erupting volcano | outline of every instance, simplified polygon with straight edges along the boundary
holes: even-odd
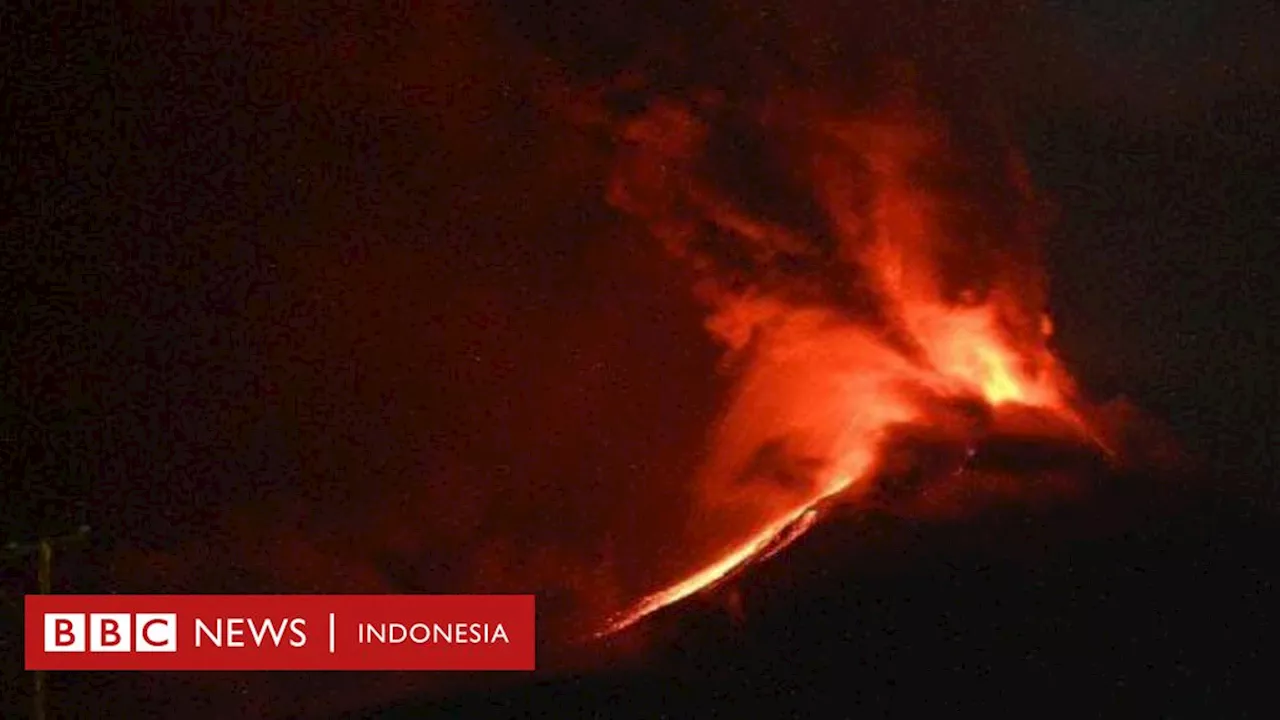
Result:
[[[638,114],[610,120],[619,151],[609,197],[612,204],[637,219],[695,272],[698,296],[710,310],[706,328],[728,350],[727,367],[737,383],[712,435],[707,458],[697,478],[699,504],[690,517],[713,542],[686,557],[687,574],[614,614],[599,633],[604,636],[627,628],[655,611],[713,586],[799,537],[832,505],[863,499],[889,469],[888,445],[901,436],[921,432],[959,449],[946,471],[961,481],[985,437],[1016,435],[1063,441],[1115,456],[1050,346],[1052,328],[1034,249],[1039,207],[1017,155],[1002,150],[998,159],[973,154],[950,139],[947,124],[909,93],[898,93],[869,112],[844,111],[804,94],[776,93],[766,102],[737,106],[712,93],[686,102],[659,98]]]

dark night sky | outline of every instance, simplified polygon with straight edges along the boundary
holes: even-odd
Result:
[[[555,114],[568,87],[612,73],[641,48],[707,32],[701,14],[680,3],[484,5],[461,2],[330,8],[305,4],[184,4],[182,11],[121,2],[113,9],[39,9],[11,22],[5,97],[0,364],[3,519],[11,536],[87,518],[99,537],[76,582],[116,590],[521,590],[555,575],[564,586],[544,587],[549,608],[596,582],[590,573],[611,547],[635,546],[678,498],[722,388],[685,276],[604,207],[602,151]],[[1227,493],[1274,504],[1276,338],[1276,239],[1279,233],[1277,11],[1267,3],[1046,2],[1033,12],[993,11],[1000,24],[938,31],[967,51],[954,76],[1007,104],[1037,180],[1061,211],[1047,246],[1062,352],[1078,375],[1101,394],[1124,392],[1173,425],[1208,461],[1207,475]],[[587,553],[563,526],[593,538]]]

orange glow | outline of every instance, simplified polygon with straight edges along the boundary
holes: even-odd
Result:
[[[700,294],[712,307],[707,330],[730,350],[741,376],[711,439],[709,456],[696,479],[704,522],[731,538],[706,558],[691,557],[689,573],[612,616],[602,633],[618,632],[661,608],[713,586],[746,565],[781,548],[815,523],[821,506],[853,498],[877,473],[883,444],[903,425],[925,425],[969,442],[977,420],[958,419],[948,408],[961,401],[984,406],[992,414],[1007,406],[1027,407],[1058,418],[1087,438],[1094,437],[1075,408],[1072,384],[1046,343],[1052,329],[1033,270],[989,241],[955,235],[958,190],[922,181],[922,163],[947,157],[946,134],[931,118],[907,106],[876,117],[835,122],[791,108],[798,118],[785,129],[809,138],[795,164],[807,168],[802,181],[823,214],[824,238],[760,217],[705,172],[701,149],[712,129],[691,112],[668,103],[628,123],[620,134],[627,146],[610,194],[615,205],[647,222],[653,233],[705,275]],[[740,251],[726,264],[700,244],[709,232],[734,239]],[[832,289],[865,288],[874,302],[874,311],[843,305]],[[825,274],[783,274],[779,257],[831,270]],[[1024,202],[1013,190],[1010,202]]]
[[[847,475],[834,480],[829,490],[811,502],[777,519],[711,563],[671,586],[643,598],[625,613],[615,617],[600,635],[606,635],[624,629],[659,609],[711,588],[749,561],[767,558],[798,538],[816,523],[818,516],[814,506],[847,488],[851,481]],[[777,537],[785,531],[789,531],[781,538]]]

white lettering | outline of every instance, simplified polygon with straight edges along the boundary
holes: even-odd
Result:
[[[279,648],[287,635],[291,636],[287,643],[293,647],[304,647],[307,641],[305,618],[283,618],[279,620],[267,619],[259,621],[251,618],[218,618],[212,628],[201,619],[195,620],[195,647],[201,647],[204,641],[215,647],[232,647],[239,648],[249,646],[245,638],[246,632],[255,647],[263,647],[269,636],[272,645]]]
[[[289,621],[289,625],[293,638],[290,642],[291,647],[301,647],[306,645],[307,639],[305,631],[306,621],[300,618],[295,618]]]
[[[226,621],[226,647],[245,647],[245,643],[243,639],[245,632],[243,626],[245,622],[245,618],[228,618]]]
[[[202,635],[210,641],[216,647],[221,647],[222,623],[221,619],[217,620],[216,630],[211,629],[198,617],[195,621],[195,647],[201,647],[201,641]]]
[[[406,642],[417,644],[493,644],[498,643],[509,644],[510,640],[504,626],[500,623],[491,625],[487,623],[448,623],[444,624],[419,622],[410,624],[394,623],[358,623],[358,641],[362,644],[402,644]]]

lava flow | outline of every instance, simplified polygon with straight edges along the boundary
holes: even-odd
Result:
[[[872,483],[883,461],[883,445],[901,429],[925,427],[971,445],[1012,415],[1045,417],[1081,441],[1105,446],[1086,422],[1072,382],[1048,347],[1051,330],[1034,255],[1025,251],[1037,229],[1026,174],[1010,155],[985,164],[949,139],[946,126],[909,97],[894,99],[877,112],[845,115],[799,94],[748,107],[734,107],[713,96],[694,102],[655,101],[640,115],[613,121],[620,155],[609,199],[638,220],[699,274],[698,296],[711,308],[707,328],[726,347],[738,382],[711,439],[709,458],[696,479],[700,493],[695,522],[722,541],[710,553],[690,553],[688,574],[613,615],[600,634],[616,633],[663,607],[711,587],[804,533],[827,505],[856,498]]]

